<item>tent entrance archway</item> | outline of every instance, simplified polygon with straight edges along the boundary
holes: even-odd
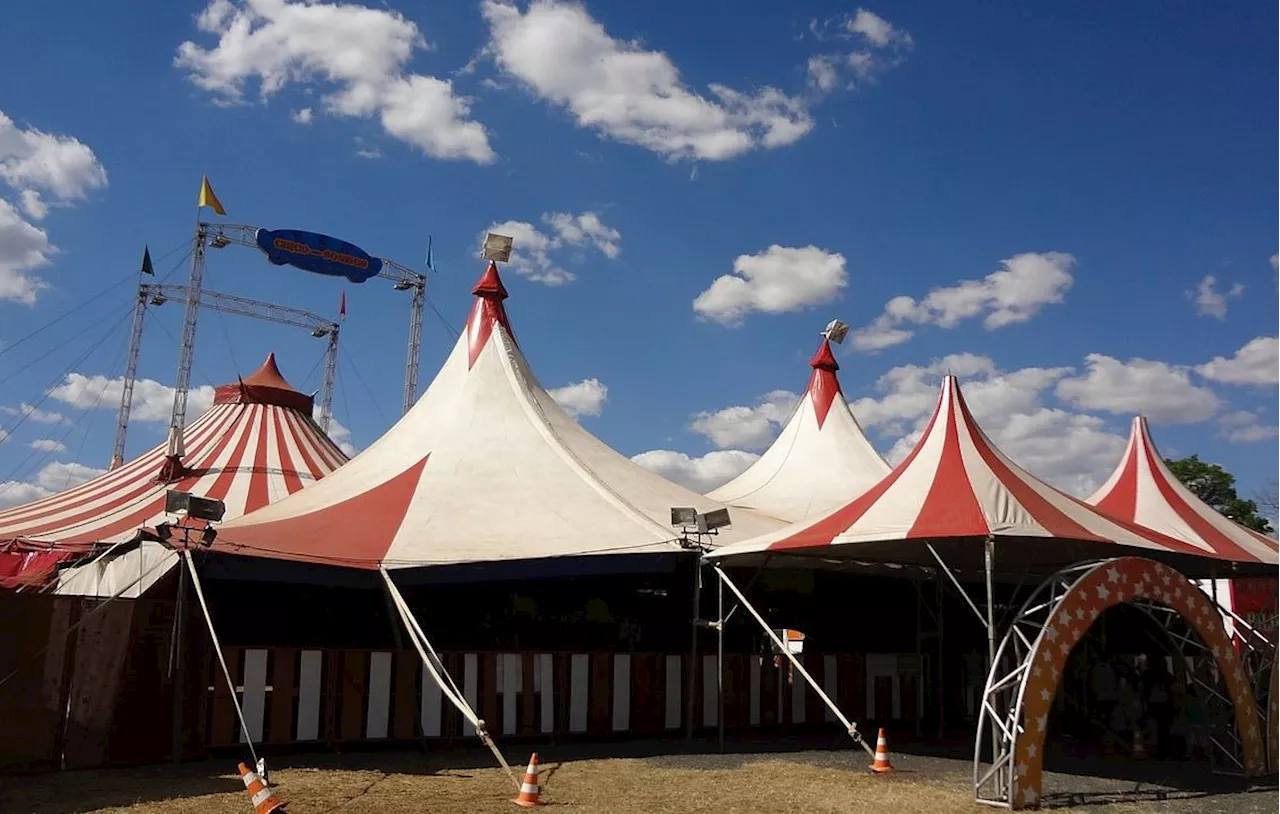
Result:
[[[1215,739],[1214,748],[1250,777],[1263,773],[1265,760],[1263,727],[1255,684],[1222,621],[1221,611],[1194,583],[1170,567],[1144,558],[1126,557],[1070,567],[1045,580],[1024,603],[1003,636],[986,683],[975,740],[973,783],[976,801],[1013,810],[1037,805],[1040,801],[1046,724],[1067,660],[1075,646],[1104,611],[1125,602],[1141,608],[1166,631],[1181,660],[1191,659],[1191,674],[1202,666],[1220,674],[1225,693],[1213,682],[1200,680],[1201,687],[1230,703],[1234,711],[1234,727],[1225,727],[1229,734]],[[991,764],[980,762],[989,738]],[[1249,640],[1237,640],[1243,650],[1251,648]]]

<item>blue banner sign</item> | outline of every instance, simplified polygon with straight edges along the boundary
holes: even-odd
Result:
[[[290,265],[303,270],[324,275],[344,277],[354,283],[361,283],[377,275],[382,270],[383,260],[373,257],[355,245],[326,235],[298,230],[272,230],[258,229],[255,236],[256,244],[267,256],[268,261],[277,265]]]

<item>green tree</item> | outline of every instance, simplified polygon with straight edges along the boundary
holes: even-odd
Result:
[[[1259,514],[1259,506],[1252,500],[1241,498],[1235,488],[1235,477],[1217,464],[1201,461],[1197,454],[1178,460],[1166,459],[1165,463],[1180,481],[1210,507],[1239,524],[1264,534],[1272,530],[1267,519]]]

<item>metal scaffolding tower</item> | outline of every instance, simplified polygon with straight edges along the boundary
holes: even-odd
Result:
[[[330,423],[340,328],[338,323],[307,311],[202,289],[192,296],[192,287],[183,285],[141,284],[139,288],[113,452],[110,466],[113,470],[123,462],[126,439],[146,308],[160,306],[168,302],[184,303],[187,307],[187,321],[194,325],[195,320],[190,314],[200,308],[308,329],[314,338],[328,338],[324,374],[315,418],[321,429],[327,433]],[[182,424],[178,422],[178,397],[175,393],[175,422],[171,427],[169,454],[173,454],[172,445],[175,434],[173,427],[177,427],[176,437],[181,441]],[[190,352],[184,352],[186,378],[178,381],[190,382]],[[185,418],[186,394],[184,390],[181,400],[181,407]]]

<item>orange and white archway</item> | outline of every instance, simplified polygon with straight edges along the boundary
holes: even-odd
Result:
[[[1044,745],[1050,710],[1070,653],[1097,619],[1111,607],[1127,602],[1183,620],[1200,639],[1180,638],[1181,646],[1202,646],[1212,657],[1234,711],[1234,739],[1238,739],[1239,768],[1248,776],[1263,774],[1267,760],[1263,726],[1251,681],[1211,600],[1191,581],[1169,566],[1145,558],[1125,557],[1066,569],[1043,583],[1025,603],[1003,639],[986,686],[975,745],[974,772],[975,798],[980,802],[1013,809],[1037,807],[1041,797]],[[982,764],[983,745],[994,739],[992,763]]]

